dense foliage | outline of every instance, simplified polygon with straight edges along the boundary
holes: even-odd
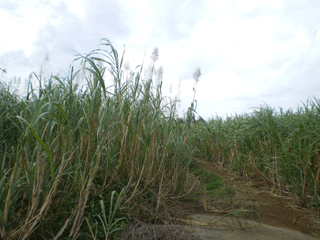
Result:
[[[197,147],[197,157],[219,163],[226,166],[240,174],[257,174],[261,176],[276,187],[280,187],[280,193],[288,192],[294,196],[299,204],[306,206],[316,206],[319,210],[320,145],[320,102],[315,98],[302,106],[295,113],[291,110],[277,112],[269,107],[262,107],[250,114],[237,115],[233,117],[228,117],[225,121],[220,118],[212,119],[207,123],[200,121],[196,124],[192,124],[192,132],[188,141]]]
[[[158,49],[152,56],[153,64],[145,78],[142,77],[142,66],[125,76],[123,60],[108,40],[104,39],[100,48],[86,55],[79,56],[74,62],[81,62],[78,72],[71,66],[69,75],[63,78],[55,76],[45,79],[34,74],[39,83],[36,89],[30,80],[25,96],[18,95],[2,82],[0,86],[0,239],[98,239],[115,237],[120,230],[125,228],[129,219],[135,217],[157,222],[170,215],[170,203],[185,193],[186,174],[195,158],[219,163],[241,174],[259,174],[281,191],[288,191],[304,206],[315,205],[319,210],[320,138],[320,102],[315,98],[296,112],[290,111],[278,113],[268,107],[259,109],[252,114],[237,115],[224,120],[220,118],[212,119],[207,122],[201,118],[195,122],[195,89],[201,75],[200,68],[194,74],[195,83],[193,102],[184,119],[177,119],[175,103],[162,96],[162,75],[155,76],[155,62],[158,58]],[[223,182],[217,178],[206,184],[213,191]],[[114,83],[106,87],[106,75],[109,71]],[[194,173],[202,176],[199,169],[193,168]],[[79,87],[78,81],[87,82]]]
[[[125,226],[129,215],[154,220],[160,218],[166,210],[166,203],[173,197],[181,194],[186,171],[193,154],[185,149],[187,130],[175,120],[175,104],[163,98],[161,88],[161,81],[154,83],[151,72],[147,80],[141,78],[141,69],[125,78],[121,58],[108,40],[104,39],[101,48],[93,51],[89,55],[80,56],[74,61],[80,61],[83,68],[76,72],[71,68],[69,76],[63,78],[51,77],[45,81],[36,75],[40,86],[35,90],[30,81],[25,98],[18,96],[2,83],[0,87],[0,168],[0,239],[54,238],[76,238],[80,239],[110,237]],[[110,87],[105,86],[105,74],[110,71],[114,84]],[[76,83],[77,77],[88,82],[80,89]]]

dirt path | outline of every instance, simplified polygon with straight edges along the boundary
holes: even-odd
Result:
[[[205,212],[203,204],[195,204],[189,209],[192,213],[186,221],[187,225],[187,229],[194,231],[202,239],[299,239],[320,239],[320,221],[315,208],[308,209],[299,207],[295,204],[294,199],[284,194],[280,196],[273,187],[272,184],[268,183],[262,176],[256,175],[239,177],[231,173],[226,169],[219,167],[218,165],[201,162],[200,167],[218,175],[235,190],[232,198],[227,198],[220,200],[207,198],[207,209]],[[222,219],[214,224],[209,224],[234,210],[241,210],[239,213],[227,218]],[[217,228],[219,222],[224,223],[224,229],[221,229],[221,225]],[[244,219],[245,222],[239,223],[238,219]],[[199,196],[199,189],[193,194]],[[245,231],[240,230],[245,228]],[[247,238],[250,236],[254,238]]]
[[[185,228],[190,231],[196,236],[203,240],[230,240],[228,239],[237,240],[280,240],[312,240],[319,239],[314,237],[304,234],[300,232],[287,229],[283,228],[279,228],[268,225],[247,220],[239,220],[230,217],[227,217],[215,223],[214,225],[210,226],[210,223],[214,222],[218,220],[220,217],[212,215],[199,214],[195,214],[190,216],[194,221],[198,221],[207,224],[207,226],[201,226],[197,225],[187,226]],[[239,228],[239,223],[238,220],[241,222],[243,229]]]

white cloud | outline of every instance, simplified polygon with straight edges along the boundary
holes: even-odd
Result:
[[[196,67],[200,67],[202,72],[196,95],[199,113],[205,117],[213,116],[217,112],[220,116],[234,112],[241,113],[266,102],[272,106],[296,107],[300,100],[306,100],[308,96],[319,94],[318,78],[320,71],[319,63],[320,51],[320,2],[293,0],[272,0],[210,1],[206,0],[198,1],[153,1],[143,0],[131,1],[123,0],[117,1],[60,0],[0,1],[0,26],[3,31],[11,33],[0,36],[0,67],[7,67],[10,73],[25,74],[40,68],[43,58],[49,53],[51,60],[52,71],[66,70],[74,57],[74,51],[86,53],[96,48],[100,39],[104,37],[109,38],[121,54],[122,43],[126,45],[126,56],[132,68],[142,63],[146,48],[145,62],[147,67],[153,47],[158,47],[160,56],[157,66],[164,65],[164,90],[169,94],[169,87],[176,89],[181,79],[181,90],[182,108],[186,109],[191,104],[193,83],[192,75]]]

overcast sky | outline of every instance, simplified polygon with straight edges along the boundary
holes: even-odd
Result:
[[[7,81],[15,76],[21,76],[24,81],[32,71],[39,73],[44,58],[48,53],[50,58],[49,67],[50,72],[56,73],[61,70],[67,72],[71,62],[75,57],[75,52],[86,53],[97,48],[101,38],[108,38],[120,52],[125,43],[126,55],[132,68],[142,63],[146,48],[146,61],[150,60],[151,53],[155,46],[159,48],[159,61],[155,64],[164,68],[164,87],[167,95],[171,84],[174,97],[180,80],[180,98],[182,102],[181,111],[186,110],[192,100],[193,94],[192,90],[194,82],[192,76],[195,69],[200,66],[202,74],[197,86],[196,98],[198,103],[197,112],[205,118],[248,112],[265,103],[274,108],[295,109],[310,97],[315,96],[320,97],[320,0],[241,0],[237,1],[225,0],[221,1],[209,0],[156,0],[64,0],[0,0],[0,68],[7,68],[7,73],[0,73],[0,80]]]

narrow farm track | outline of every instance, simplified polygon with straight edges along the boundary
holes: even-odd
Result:
[[[283,236],[289,239],[290,234],[297,237],[292,239],[307,239],[316,239],[320,238],[320,221],[315,208],[303,208],[298,206],[293,198],[284,193],[280,197],[279,192],[272,185],[259,174],[239,177],[218,165],[205,162],[200,162],[199,166],[207,171],[215,174],[221,177],[228,185],[232,186],[235,192],[232,203],[228,203],[208,198],[206,212],[202,204],[189,209],[191,212],[190,219],[186,221],[189,229],[199,232],[199,227],[203,226],[207,226],[207,230],[202,229],[200,232],[207,231],[207,233],[198,235],[203,239],[212,239],[212,237],[217,235],[210,235],[208,220],[214,222],[229,211],[244,210],[243,213],[238,215],[239,219],[247,221],[247,229],[239,232],[239,238],[241,234],[254,234],[259,234],[256,239],[264,239],[259,237],[265,235],[266,239],[269,239],[268,232],[269,231],[276,235],[279,234],[279,238],[276,237],[272,239],[284,239]],[[219,234],[218,224],[212,224],[212,234]],[[229,225],[230,229],[234,227],[239,229],[239,222],[236,220],[233,227]],[[219,238],[220,234],[216,239],[228,239],[227,232],[221,235],[227,238]],[[233,238],[235,237],[238,233],[233,233]],[[223,211],[223,209],[228,209],[228,211]],[[259,224],[254,227],[254,223]],[[247,213],[245,210],[249,210]]]
[[[239,177],[216,164],[211,164],[207,162],[198,162],[198,169],[203,169],[210,174],[221,177],[226,184],[223,188],[233,189],[231,195],[224,191],[221,196],[213,195],[206,191],[205,177],[192,174],[189,175],[189,186],[195,186],[187,197],[177,207],[177,216],[172,218],[173,224],[167,223],[163,225],[151,224],[138,224],[130,227],[121,239],[158,239],[209,240],[213,239],[218,240],[240,240],[244,239],[249,240],[315,240],[320,238],[320,223],[316,213],[316,209],[309,209],[298,207],[295,203],[293,199],[288,196],[281,196],[277,195],[275,190],[267,180],[257,175]]]

